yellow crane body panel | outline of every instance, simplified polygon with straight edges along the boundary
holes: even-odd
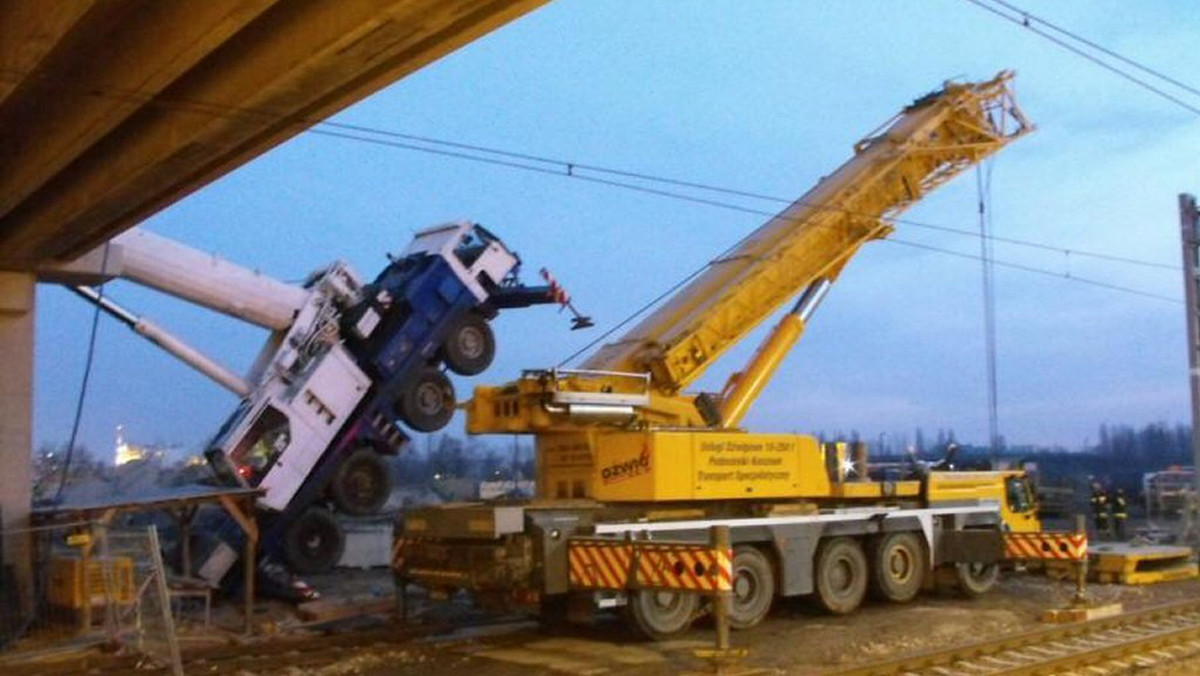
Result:
[[[540,459],[539,494],[553,499],[589,498],[603,502],[658,502],[712,500],[830,500],[849,501],[912,497],[920,495],[920,481],[877,482],[857,479],[847,463],[844,444],[823,446],[816,438],[803,435],[681,430],[615,432],[602,433],[603,444],[594,444],[597,434],[573,433],[540,435],[538,452]]]

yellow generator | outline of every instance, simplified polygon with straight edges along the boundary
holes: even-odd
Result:
[[[90,557],[86,561],[78,555],[56,555],[49,560],[48,600],[52,606],[77,610],[83,609],[85,605],[100,606],[108,604],[127,605],[133,603],[136,597],[133,559],[124,556],[102,557]]]

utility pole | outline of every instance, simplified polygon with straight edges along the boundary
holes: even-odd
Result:
[[[1197,470],[1194,489],[1200,494],[1200,217],[1195,196],[1186,193],[1179,196],[1180,219],[1187,326],[1189,375],[1191,395],[1193,463]]]

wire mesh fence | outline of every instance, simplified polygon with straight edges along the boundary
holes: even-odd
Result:
[[[177,639],[156,528],[111,529],[92,522],[49,527],[0,531],[3,541],[25,540],[34,551],[34,564],[29,574],[6,567],[0,575],[0,664],[28,662],[93,648],[136,653],[155,664],[182,675]]]

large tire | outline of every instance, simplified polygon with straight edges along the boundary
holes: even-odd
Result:
[[[768,615],[774,600],[776,587],[773,567],[769,559],[761,550],[749,545],[735,547],[732,565],[733,581],[729,617],[731,629],[745,629],[758,625]]]
[[[441,349],[442,357],[448,368],[459,375],[470,376],[480,374],[490,366],[495,356],[495,340],[493,332],[487,321],[479,314],[469,313],[460,320],[449,333]]]
[[[975,598],[981,596],[991,590],[998,583],[1000,574],[1000,566],[996,563],[981,564],[977,563],[960,563],[955,566],[956,577],[960,593],[969,598]]]
[[[664,640],[678,635],[689,629],[697,614],[699,606],[699,595],[692,593],[649,590],[631,591],[626,608],[626,615],[633,628],[645,637],[654,640]]]
[[[377,513],[387,501],[391,493],[392,480],[389,468],[380,454],[369,448],[362,448],[355,451],[340,464],[330,486],[330,494],[339,511],[354,516],[365,516]]]
[[[912,600],[920,591],[923,585],[928,565],[922,540],[914,533],[908,532],[897,532],[880,535],[873,543],[871,554],[872,574],[870,584],[871,597],[881,600],[902,603]]]
[[[326,509],[313,507],[308,509],[295,520],[287,529],[284,536],[284,554],[291,571],[302,574],[310,574],[326,572],[334,567],[341,558],[345,544],[345,536],[333,515]]]
[[[396,406],[398,415],[411,428],[420,432],[433,432],[444,428],[450,421],[454,413],[456,401],[453,385],[445,374],[433,368],[427,368],[418,374],[401,395]]]
[[[814,572],[815,578],[816,598],[821,607],[830,613],[838,615],[850,613],[859,607],[866,593],[868,582],[868,564],[861,545],[857,540],[847,537],[835,537],[824,542],[819,548]]]

